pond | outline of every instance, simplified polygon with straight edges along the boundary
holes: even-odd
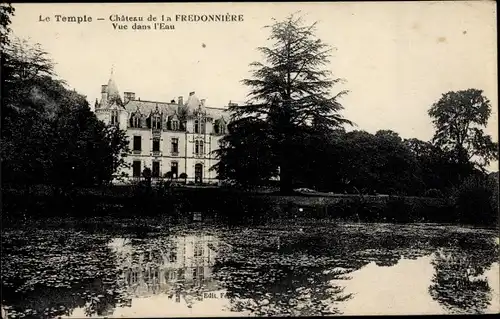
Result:
[[[217,227],[208,225],[167,227],[139,236],[133,233],[114,234],[106,231],[85,231],[74,229],[31,229],[5,230],[3,234],[2,313],[9,318],[34,318],[228,316],[256,316],[418,314],[496,313],[500,311],[499,289],[498,236],[494,230],[425,224],[397,225],[391,224],[297,223],[256,227]]]

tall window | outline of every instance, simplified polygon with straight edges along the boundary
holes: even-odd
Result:
[[[141,136],[134,136],[133,143],[133,150],[136,151],[141,151]]]
[[[111,110],[111,124],[113,125],[117,125],[118,123],[118,112],[117,110],[113,110],[112,112]]]
[[[141,161],[133,161],[133,177],[140,177],[141,173]]]
[[[140,126],[140,117],[137,115],[133,115],[132,120],[132,127],[137,128],[141,127]]]
[[[156,161],[155,160],[152,164],[152,177],[154,178],[158,178],[160,175],[160,162]]]
[[[177,154],[179,150],[178,143],[178,138],[172,138],[172,142],[171,149],[172,153]]]
[[[172,130],[176,131],[179,130],[179,122],[178,120],[174,120],[171,122],[171,126]]]
[[[200,127],[199,125],[200,121],[199,120],[195,120],[194,123],[194,132],[196,133],[200,133]]]
[[[204,143],[202,140],[196,140],[195,143],[195,154],[198,155],[203,155],[204,151],[203,149]]]
[[[169,256],[169,262],[176,262],[177,260],[177,252],[176,248],[174,248],[170,251]]]
[[[200,127],[200,133],[204,134],[205,132],[205,124],[203,120],[201,120],[199,125]]]
[[[160,152],[160,139],[158,138],[154,138],[153,141],[153,152]]]
[[[203,246],[201,243],[196,243],[194,249],[194,257],[202,257],[204,255],[204,251]]]
[[[152,128],[155,129],[161,129],[161,119],[159,115],[154,115],[152,124]]]
[[[171,162],[171,170],[172,176],[173,178],[177,178],[178,174],[178,162]]]

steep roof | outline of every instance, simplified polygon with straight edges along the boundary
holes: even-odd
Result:
[[[103,108],[108,108],[123,107],[123,102],[120,95],[118,88],[114,79],[113,72],[113,70],[111,70],[110,78],[109,79],[107,85],[103,85],[103,89],[105,89],[106,97],[106,99],[101,99],[100,104],[99,102],[98,106],[96,102],[96,107]]]
[[[170,116],[176,114],[180,114],[179,109],[179,105],[175,103],[170,103],[154,101],[135,100],[131,100],[125,105],[125,109],[129,112],[130,115],[135,112],[139,109],[140,113],[144,115],[148,115],[154,111],[158,108],[158,111],[164,115]],[[215,120],[223,118],[227,124],[229,118],[229,114],[226,109],[222,108],[204,107],[204,109],[207,113],[207,115],[211,117]]]
[[[172,115],[178,111],[178,104],[161,102],[150,101],[136,100],[130,100],[125,106],[125,108],[130,114],[135,112],[139,109],[140,113],[147,115],[154,111],[155,111],[157,107],[159,112],[168,115]]]
[[[123,103],[117,86],[114,80],[113,74],[112,70],[111,74],[107,87],[107,96],[108,104],[111,105],[115,103],[118,105],[123,105]]]

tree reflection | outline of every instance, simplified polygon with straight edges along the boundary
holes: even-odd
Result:
[[[459,243],[459,247],[437,250],[433,264],[436,271],[429,290],[431,296],[452,313],[483,313],[490,304],[492,298],[491,289],[486,278],[482,277],[494,262],[498,262],[498,247],[489,239],[484,239],[480,238],[474,243]]]
[[[12,233],[1,239],[7,248],[4,252],[3,274],[2,279],[2,290],[10,318],[48,318],[60,316],[70,316],[75,308],[83,308],[86,316],[107,315],[115,308],[120,299],[116,281],[116,261],[111,251],[107,246],[107,238],[65,231],[36,231],[29,234],[22,232]]]
[[[334,306],[336,302],[350,299],[350,295],[344,294],[341,287],[331,285],[329,281],[337,279],[349,271],[344,270],[326,271],[326,267],[302,267],[280,263],[279,256],[273,256],[274,261],[266,260],[270,263],[264,265],[252,260],[239,267],[229,267],[219,269],[218,275],[227,279],[223,280],[223,285],[227,290],[227,296],[231,302],[231,311],[249,311],[256,315],[302,315],[306,316],[334,314],[339,313]]]
[[[336,304],[351,298],[351,294],[345,294],[342,287],[332,283],[336,280],[349,279],[346,275],[368,263],[355,258],[342,249],[332,249],[332,243],[324,240],[318,236],[295,236],[294,232],[282,233],[280,237],[275,235],[258,233],[245,233],[241,236],[227,236],[226,245],[222,246],[216,263],[214,267],[214,274],[221,284],[227,291],[226,297],[230,299],[230,311],[248,311],[255,315],[273,315],[310,316],[339,314]]]

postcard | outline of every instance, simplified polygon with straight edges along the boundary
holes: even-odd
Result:
[[[500,313],[498,162],[498,110],[496,2],[488,1],[369,2],[103,3],[1,3],[1,43],[2,269],[2,318],[107,318],[465,314]]]

